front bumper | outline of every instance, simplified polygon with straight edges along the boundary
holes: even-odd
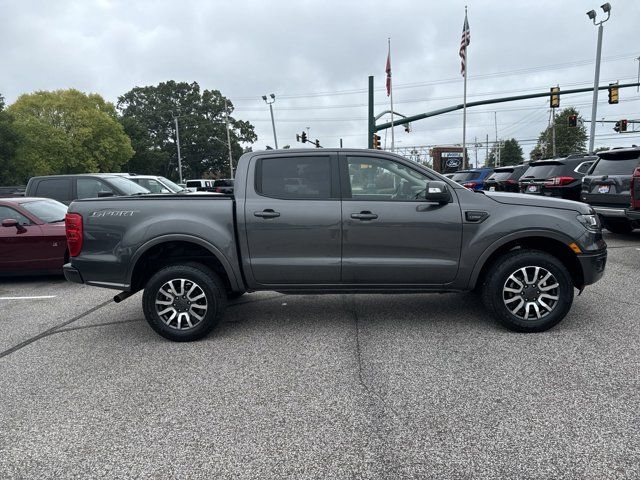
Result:
[[[63,266],[63,270],[66,280],[75,283],[79,283],[83,285],[84,281],[79,271],[69,263],[68,263]]]
[[[589,254],[582,254],[576,255],[582,268],[583,276],[583,286],[592,284],[600,280],[604,274],[607,257],[607,251],[606,250],[595,253]]]

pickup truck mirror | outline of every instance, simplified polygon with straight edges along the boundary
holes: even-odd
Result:
[[[114,196],[113,192],[109,191],[98,191],[97,195],[98,197],[99,198],[110,197]]]
[[[428,181],[426,185],[424,192],[424,197],[426,201],[431,202],[442,204],[450,203],[451,199],[451,194],[445,182],[439,181]]]

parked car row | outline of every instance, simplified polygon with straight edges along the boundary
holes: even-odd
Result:
[[[635,228],[640,228],[640,147],[612,149],[595,155],[577,154],[562,158],[547,159],[514,166],[491,168],[479,168],[462,170],[446,176],[472,190],[519,192],[524,194],[554,197],[583,202],[590,204],[599,216],[604,227],[614,233],[629,233]]]

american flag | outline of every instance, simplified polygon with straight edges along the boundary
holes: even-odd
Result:
[[[387,75],[386,80],[386,84],[387,96],[389,96],[391,92],[391,69],[390,50],[390,46],[389,49],[387,61],[385,71]]]
[[[470,30],[466,12],[465,11],[465,16],[461,38],[461,42],[460,47],[459,54],[461,58],[461,72],[462,76],[466,76],[466,49],[470,42]]]

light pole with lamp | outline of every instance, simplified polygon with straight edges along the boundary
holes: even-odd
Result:
[[[263,95],[262,98],[269,106],[270,110],[272,125],[274,137],[275,148],[278,149],[278,144],[277,140],[275,124],[274,119],[273,108],[272,106],[275,101],[275,94],[272,93],[268,96],[272,99],[269,101],[266,95]]]
[[[601,52],[602,43],[603,25],[610,17],[611,7],[609,3],[604,3],[601,7],[603,11],[607,14],[606,18],[600,22],[596,22],[596,10],[590,10],[587,14],[594,24],[598,26],[598,34],[595,71],[594,85],[591,118],[591,126],[588,152],[593,154],[594,146],[597,108],[598,92],[600,68]]]

